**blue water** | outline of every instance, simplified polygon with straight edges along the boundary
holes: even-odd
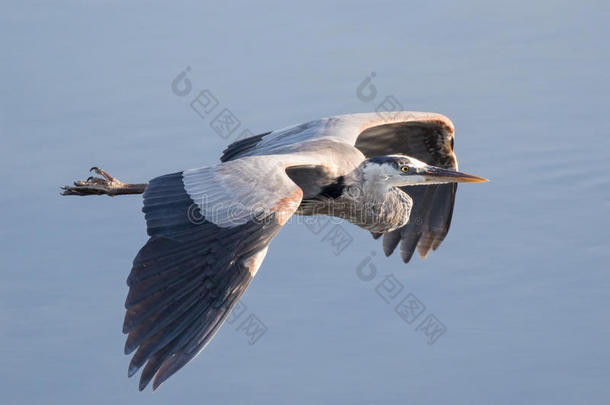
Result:
[[[473,2],[463,6],[448,2],[360,2],[240,3],[87,1],[41,2],[4,0],[0,8],[0,192],[2,266],[0,272],[0,386],[2,404],[213,403],[387,403],[483,404],[546,403],[608,404],[610,393],[610,273],[610,179],[608,175],[610,76],[608,2],[539,1]],[[266,261],[243,298],[244,315],[222,329],[205,351],[155,392],[138,392],[136,379],[127,379],[128,357],[123,355],[122,319],[127,277],[133,256],[146,239],[140,196],[80,198],[59,196],[58,186],[86,176],[88,167],[98,164],[125,181],[137,182],[178,170],[214,163],[237,134],[222,139],[210,127],[212,116],[199,117],[188,103],[205,88],[240,120],[242,128],[257,133],[334,114],[373,111],[390,95],[407,110],[440,112],[450,117],[456,126],[456,149],[462,170],[492,179],[489,183],[460,186],[451,231],[439,251],[404,266],[398,257],[384,258],[379,241],[348,223],[338,224],[352,242],[338,250],[328,235],[335,223],[320,231],[302,224],[289,224],[272,243]],[[411,324],[397,315],[395,307],[411,293],[425,309]],[[171,81],[188,66],[192,93],[181,98],[171,91]],[[255,343],[239,326],[252,313],[267,330]],[[375,98],[365,102],[356,96],[356,88],[374,72]],[[442,329],[427,337],[424,322],[431,319]],[[383,294],[390,284],[403,286],[392,299]],[[362,278],[362,270],[376,272],[372,279]]]

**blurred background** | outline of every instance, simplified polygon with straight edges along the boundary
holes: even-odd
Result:
[[[2,266],[0,270],[0,386],[3,404],[211,403],[332,404],[406,403],[512,404],[516,402],[608,404],[610,393],[610,273],[610,192],[608,170],[609,131],[610,5],[602,1],[412,2],[321,2],[79,1],[45,2],[3,0],[0,9],[0,194]],[[137,391],[137,379],[127,379],[128,357],[123,354],[122,320],[127,278],[133,257],[147,239],[140,196],[81,198],[59,196],[59,186],[88,176],[87,168],[97,164],[126,182],[143,182],[159,175],[217,162],[222,150],[244,130],[259,133],[330,115],[374,111],[389,99],[407,110],[440,112],[453,119],[456,129],[455,147],[462,170],[492,179],[489,183],[459,186],[451,231],[442,246],[425,260],[415,258],[405,266],[397,255],[385,259],[379,242],[351,224],[288,225],[272,243],[267,259],[242,300],[244,314],[224,326],[203,353],[154,393]],[[226,107],[241,124],[231,136],[219,136],[210,125],[218,112]],[[189,104],[205,89],[220,102],[211,115],[198,115]],[[424,308],[416,319],[401,318],[396,307],[414,296]],[[177,96],[171,82],[183,71],[190,82],[190,93]],[[241,325],[251,314],[261,323],[263,333],[251,334]],[[365,79],[375,94],[359,98],[356,92]],[[388,297],[389,282],[403,286],[395,296]],[[343,233],[339,244],[332,234],[338,225]],[[375,274],[362,278],[362,269]]]

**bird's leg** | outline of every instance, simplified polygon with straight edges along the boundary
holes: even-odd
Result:
[[[82,196],[87,195],[107,195],[111,196],[127,194],[142,194],[148,183],[134,184],[123,183],[100,168],[94,167],[89,169],[102,177],[96,177],[92,176],[84,181],[75,181],[73,186],[65,186],[61,187],[63,191],[61,195],[78,195]]]

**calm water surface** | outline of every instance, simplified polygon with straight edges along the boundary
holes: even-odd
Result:
[[[4,404],[207,403],[455,403],[462,404],[565,403],[608,404],[610,368],[609,178],[610,123],[608,119],[610,56],[608,47],[610,7],[604,2],[474,2],[458,6],[454,2],[302,3],[243,3],[80,1],[53,3],[8,0],[0,5],[0,184],[2,267],[0,271],[0,387]],[[456,127],[456,150],[463,170],[492,179],[489,183],[460,186],[451,233],[437,252],[404,266],[398,257],[385,258],[369,234],[343,222],[339,225],[354,240],[338,255],[325,230],[317,234],[302,224],[289,224],[272,243],[266,262],[241,301],[269,330],[252,346],[237,322],[225,326],[204,352],[155,393],[137,393],[137,380],[128,380],[121,329],[127,276],[132,258],[146,239],[140,196],[113,198],[61,198],[57,188],[98,164],[125,181],[145,181],[158,175],[215,162],[230,139],[219,138],[210,128],[211,117],[199,117],[188,105],[193,97],[206,88],[254,134],[334,114],[373,111],[390,95],[407,110],[442,112],[453,119]],[[426,306],[422,315],[410,324],[399,317],[394,307],[410,293]],[[170,91],[173,78],[189,65],[190,96],[180,97]],[[432,315],[446,330],[432,345],[419,324]],[[358,85],[373,73],[376,96],[365,102],[355,96]],[[400,281],[403,291],[387,303],[380,295],[384,280]],[[358,266],[378,271],[370,282],[358,278]]]

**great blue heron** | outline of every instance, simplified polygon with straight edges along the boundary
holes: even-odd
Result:
[[[144,211],[150,238],[135,258],[127,283],[130,289],[125,304],[127,310],[122,331],[128,335],[125,347],[126,355],[137,349],[129,366],[129,377],[145,364],[138,387],[142,391],[154,377],[153,390],[198,354],[212,338],[253,278],[265,256],[270,241],[292,215],[330,215],[339,217],[371,232],[376,239],[383,234],[383,250],[389,256],[400,242],[401,258],[407,263],[416,249],[422,257],[438,247],[448,232],[452,214],[457,182],[482,182],[486,179],[456,171],[458,163],[453,152],[454,126],[444,115],[416,112],[401,112],[385,118],[375,113],[335,116],[281,129],[237,141],[228,146],[217,165],[170,174],[155,178],[147,184],[124,184],[99,168],[93,168],[100,176],[63,187],[65,195],[120,194],[144,194]]]

